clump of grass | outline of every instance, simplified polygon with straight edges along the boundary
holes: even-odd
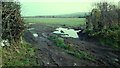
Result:
[[[55,45],[64,49],[68,49],[68,45],[67,47],[66,45],[63,38],[62,38],[55,36],[50,36],[49,39],[53,41],[55,44]]]
[[[63,38],[55,36],[50,36],[49,39],[53,41],[56,45],[57,46],[65,50],[65,52],[78,58],[82,58],[87,59],[93,61],[95,61],[95,58],[96,57],[92,56],[86,52],[84,51],[80,51],[76,49],[75,50],[75,46],[74,48],[72,44],[67,44],[65,43]]]
[[[34,66],[32,65],[36,66],[37,65],[36,61],[35,52],[35,48],[34,48],[29,44],[25,42],[21,45],[17,45],[19,46],[12,45],[8,47],[3,47],[2,50],[2,58],[3,66]]]
[[[66,50],[67,53],[74,56],[78,58],[82,58],[81,59],[83,58],[88,60],[95,61],[95,57],[88,54],[87,52],[83,51],[72,51]]]

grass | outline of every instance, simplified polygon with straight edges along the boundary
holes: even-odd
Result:
[[[57,46],[65,50],[65,52],[78,58],[82,58],[81,59],[83,58],[88,60],[95,61],[95,57],[89,54],[85,51],[80,51],[75,48],[73,44],[67,44],[65,43],[63,38],[55,36],[50,36],[48,39],[52,40],[56,46]]]
[[[2,48],[2,62],[3,66],[34,66],[32,65],[36,66],[37,65],[36,61],[35,52],[35,48],[34,48],[29,44],[25,42],[21,45],[15,46],[16,45],[7,46]]]
[[[93,32],[95,31],[87,31],[89,34],[89,36],[93,37],[99,40],[99,44],[101,44],[101,45],[110,47],[116,50],[120,50],[120,28],[118,27],[119,28],[106,29],[102,29],[104,30]]]
[[[66,50],[67,53],[74,56],[78,58],[83,58],[88,60],[95,61],[95,57],[91,55],[90,56],[87,52],[83,51],[72,51]]]
[[[48,38],[54,42],[56,46],[66,49],[68,49],[68,48],[64,42],[64,39],[59,37],[58,39],[57,36],[50,36],[52,37]]]
[[[24,18],[24,21],[27,23],[40,23],[53,24],[64,24],[70,26],[76,26],[85,25],[85,18]]]

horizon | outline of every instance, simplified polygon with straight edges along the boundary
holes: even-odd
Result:
[[[56,0],[58,1],[54,0],[49,1],[51,0],[43,0],[45,1],[37,0],[33,0],[35,1],[31,0],[30,1],[28,0],[20,0],[21,4],[21,15],[24,16],[45,16],[58,15],[62,15],[75,13],[82,12],[89,12],[93,9],[91,8],[94,8],[94,4],[98,2],[100,2],[100,0],[95,1],[97,0],[90,1],[88,0],[83,1],[75,0],[69,0],[71,1],[65,0]],[[113,0],[115,1],[109,0],[112,2],[116,2],[119,0]]]
[[[72,13],[68,13],[64,14],[53,15],[55,14],[51,15],[36,15],[34,16],[33,17],[38,16],[58,16],[65,15],[69,15],[79,13],[90,13],[88,12],[76,12]],[[31,17],[33,16],[22,16],[23,17]]]

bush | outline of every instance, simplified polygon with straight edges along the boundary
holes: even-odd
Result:
[[[120,49],[120,28],[114,28],[110,29],[105,29],[100,31],[94,32],[95,31],[91,31],[87,32],[89,33],[89,36],[94,37],[99,40],[100,44],[109,46],[115,49]]]

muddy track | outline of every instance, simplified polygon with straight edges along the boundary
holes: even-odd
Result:
[[[70,39],[69,42],[75,41],[74,42],[73,44],[76,45],[78,45],[82,47],[82,49],[80,47],[79,50],[86,50],[89,51],[98,58],[95,60],[99,61],[105,65],[109,65],[108,66],[110,65],[115,67],[116,66],[120,64],[120,61],[117,60],[120,60],[120,51],[117,51],[110,48],[106,48],[102,46],[99,46],[91,42],[78,40],[72,39]],[[83,48],[84,48],[85,49],[83,49]],[[118,55],[118,53],[119,53],[119,54]]]
[[[30,43],[36,45],[34,46],[38,48],[37,50],[37,54],[36,52],[37,57],[38,61],[37,59],[38,64],[45,66],[112,66],[117,68],[120,64],[120,51],[116,51],[112,49],[101,46],[98,45],[92,42],[87,41],[78,39],[68,38],[64,38],[66,43],[71,44],[72,44],[78,49],[76,50],[81,50],[86,51],[92,55],[96,57],[96,61],[92,61],[84,59],[80,59],[73,56],[69,54],[68,54],[62,49],[56,46],[55,45],[52,41],[47,38],[50,35],[52,35],[52,33],[57,26],[52,25],[40,24],[34,24],[30,27],[32,28],[36,28],[33,30],[26,30],[24,34],[25,40]],[[38,37],[34,37],[31,32],[31,31],[37,33],[38,35]]]

